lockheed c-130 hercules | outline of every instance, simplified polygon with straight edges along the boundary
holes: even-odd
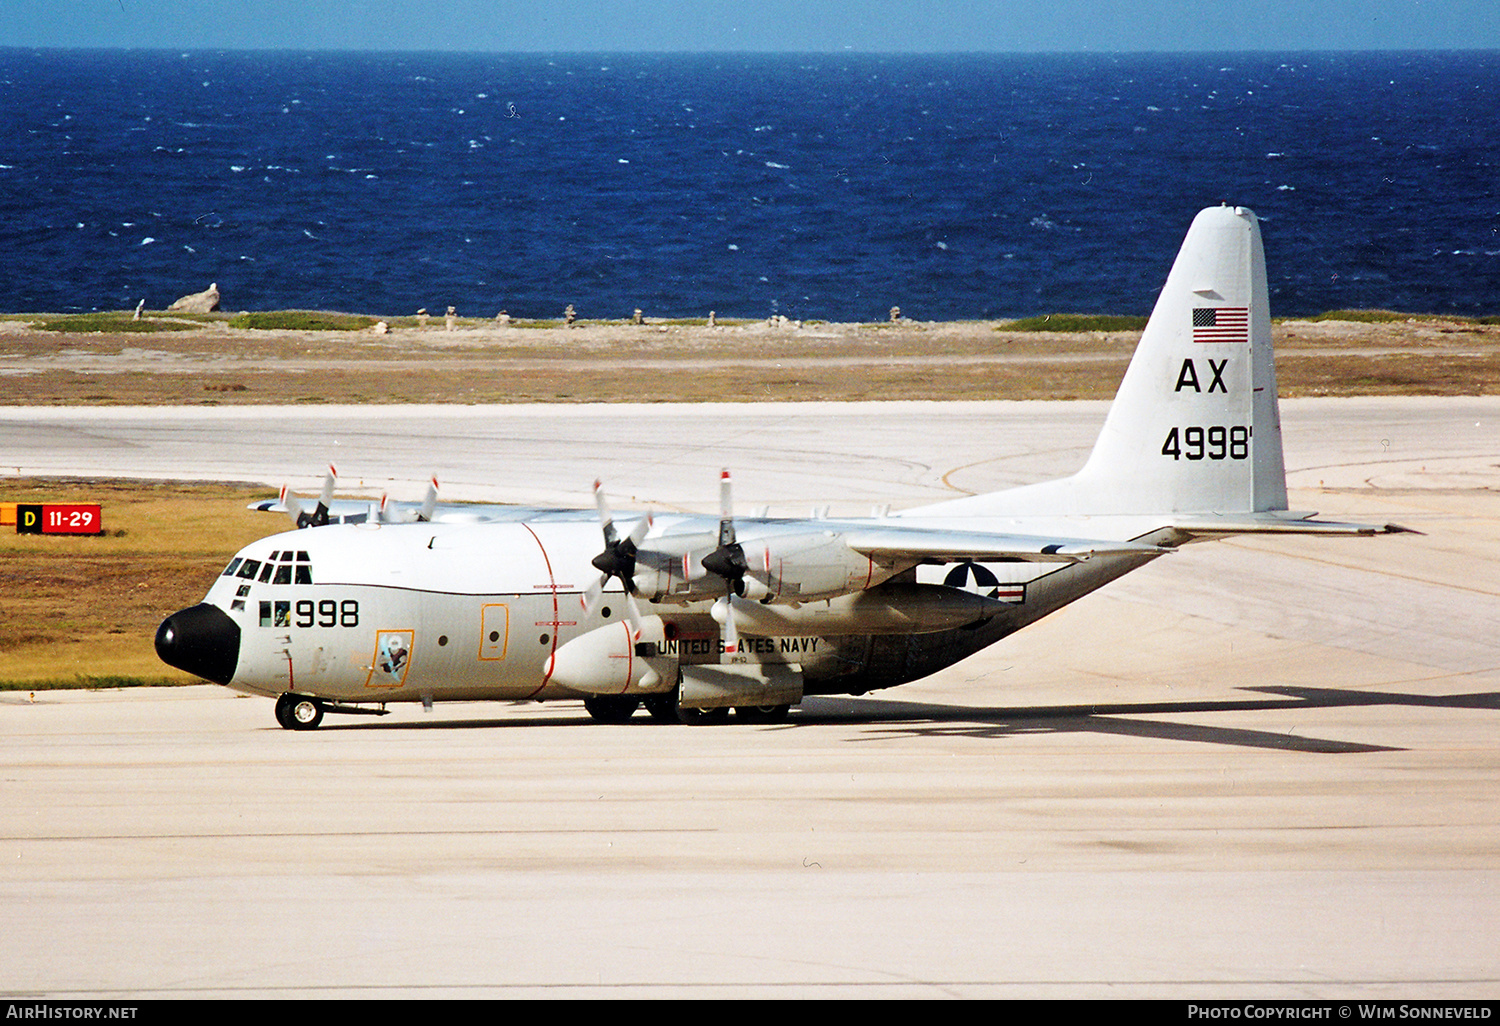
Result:
[[[1288,509],[1263,252],[1257,219],[1250,210],[1225,206],[1201,211],[1185,238],[1086,465],[1072,477],[860,519],[736,518],[727,470],[721,482],[721,515],[633,514],[618,528],[598,483],[593,511],[436,505],[434,488],[420,506],[375,509],[331,501],[332,477],[311,513],[284,492],[276,508],[313,528],[272,535],[241,549],[198,605],[173,613],[158,628],[155,647],[164,662],[222,685],[276,699],[276,719],[289,730],[314,728],[327,712],[378,713],[400,701],[581,699],[594,718],[621,722],[643,705],[657,719],[777,721],[806,695],[863,693],[926,677],[1186,543],[1245,534],[1369,535],[1403,530],[1395,526],[1328,522]]]

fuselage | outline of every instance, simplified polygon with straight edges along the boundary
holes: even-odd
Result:
[[[552,671],[559,648],[615,624],[624,638],[625,596],[616,582],[593,609],[586,609],[582,593],[599,576],[589,560],[599,549],[599,526],[583,518],[535,521],[464,524],[333,525],[272,535],[243,548],[211,586],[202,604],[169,617],[158,633],[157,648],[167,662],[238,690],[268,696],[296,693],[342,702],[554,699],[614,690],[608,683],[585,691],[559,683]],[[1150,558],[1130,555],[1065,565],[1014,563],[954,567],[880,566],[855,559],[839,572],[866,607],[884,593],[900,608],[918,586],[945,608],[942,620],[893,622],[833,599],[764,607],[786,626],[741,637],[736,663],[794,665],[807,693],[856,693],[923,677],[972,653]],[[677,667],[726,661],[720,626],[709,614],[710,600],[688,557],[684,579],[663,577],[658,596],[641,595],[640,610],[665,621],[664,635],[651,641],[656,656]],[[677,537],[685,551],[705,535],[698,517],[658,524],[654,544]],[[748,526],[751,539],[790,531],[772,521]],[[830,537],[850,523],[826,522]],[[956,601],[983,595],[983,608]],[[673,587],[691,597],[674,601]]]

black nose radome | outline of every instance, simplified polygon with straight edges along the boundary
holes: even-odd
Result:
[[[227,614],[217,607],[206,602],[170,615],[163,621],[156,632],[155,647],[159,658],[167,664],[219,684],[229,684],[237,667],[240,643],[240,628]]]

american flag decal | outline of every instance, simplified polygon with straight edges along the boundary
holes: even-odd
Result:
[[[1215,308],[1194,308],[1192,318],[1194,343],[1248,343],[1248,307],[1219,307]]]

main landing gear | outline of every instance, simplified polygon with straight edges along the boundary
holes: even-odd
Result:
[[[585,709],[595,721],[612,724],[624,723],[632,716],[640,704],[639,699],[626,695],[597,695],[584,699]]]
[[[644,705],[651,718],[656,722],[679,723],[694,725],[713,725],[728,722],[731,711],[729,707],[703,708],[679,708],[677,693],[673,692],[647,695],[640,699],[626,695],[594,696],[584,699],[584,707],[596,722],[618,724],[628,722],[640,705]],[[790,704],[736,707],[732,710],[737,720],[749,724],[774,724],[786,721],[790,710]]]
[[[790,704],[780,704],[776,705],[735,707],[735,716],[743,722],[753,724],[772,724],[784,722],[788,717],[790,709]]]

